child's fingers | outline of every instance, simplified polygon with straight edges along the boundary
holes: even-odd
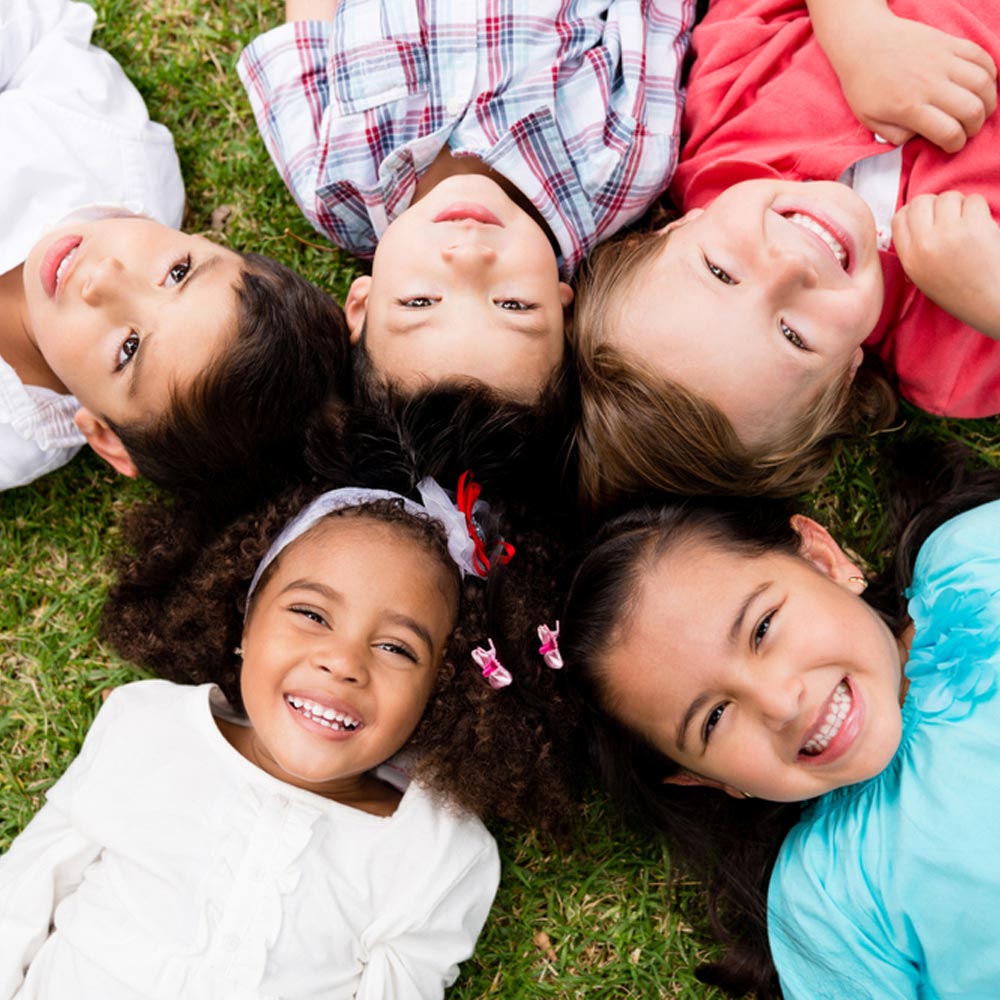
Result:
[[[915,110],[911,124],[915,132],[948,153],[955,153],[962,149],[967,140],[968,135],[964,121],[951,112],[935,104],[926,104]]]
[[[985,72],[988,80],[992,82],[994,91],[997,78],[997,68],[993,59],[987,51],[977,44],[968,39],[953,37],[955,54],[968,64],[977,66]]]

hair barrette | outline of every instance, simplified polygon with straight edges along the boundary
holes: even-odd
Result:
[[[456,505],[464,514],[467,532],[474,545],[473,566],[480,577],[487,576],[491,568],[491,561],[487,553],[485,534],[475,519],[475,510],[481,491],[481,486],[474,481],[471,471],[467,470],[461,474],[457,486]],[[499,553],[495,558],[500,565],[508,563],[515,553],[514,546],[501,540]]]
[[[488,647],[477,647],[472,650],[471,655],[476,664],[481,668],[483,676],[493,689],[499,689],[512,684],[512,677],[510,673],[499,661],[493,641],[489,638]]]
[[[541,644],[538,651],[547,666],[552,669],[562,669],[564,662],[558,644],[560,625],[558,619],[553,630],[544,623],[538,626],[537,631]]]

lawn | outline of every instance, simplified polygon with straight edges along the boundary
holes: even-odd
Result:
[[[0,494],[0,845],[4,850],[42,802],[43,794],[76,753],[104,690],[139,676],[93,637],[108,577],[103,558],[114,538],[116,514],[152,490],[118,477],[88,453],[33,486]],[[598,801],[588,807],[574,848],[559,852],[532,836],[499,831],[504,863],[503,884],[478,950],[449,996],[466,1000],[490,997],[712,998],[721,995],[698,984],[692,971],[705,954],[692,930],[672,912],[669,863],[661,847],[622,830],[608,806]],[[185,227],[238,249],[262,251],[298,269],[335,294],[342,295],[355,272],[354,262],[329,247],[303,220],[265,153],[233,66],[243,43],[280,20],[283,3],[94,0],[99,19],[95,41],[118,57],[145,97],[154,117],[173,129],[187,183],[188,205]],[[845,448],[829,481],[811,500],[820,517],[857,552],[877,564],[872,539],[880,517],[880,455],[891,433]],[[997,421],[941,422],[906,411],[902,420],[968,441],[987,461],[1000,459]]]

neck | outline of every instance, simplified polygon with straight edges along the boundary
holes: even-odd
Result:
[[[394,787],[367,772],[316,782],[295,779],[283,772],[251,726],[240,725],[221,718],[215,718],[216,724],[229,743],[243,756],[261,770],[282,781],[347,806],[378,816],[391,816],[395,811],[402,796]]]
[[[29,321],[23,285],[23,265],[20,265],[0,276],[0,356],[13,368],[23,384],[39,386],[63,393],[69,392],[49,366],[34,341]]]
[[[411,205],[430,192],[437,184],[449,177],[464,174],[476,174],[488,177],[500,186],[508,197],[541,228],[558,256],[560,250],[544,218],[532,202],[514,185],[504,176],[490,167],[477,156],[454,157],[446,146],[437,155],[423,175],[418,179]]]

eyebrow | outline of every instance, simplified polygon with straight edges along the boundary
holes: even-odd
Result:
[[[344,598],[340,592],[320,582],[306,579],[300,579],[291,582],[282,589],[279,596],[293,590],[305,590],[315,592],[333,602],[343,604]],[[433,655],[434,645],[430,632],[423,624],[409,616],[394,612],[387,612],[385,618],[389,623],[401,626],[409,629],[426,644],[428,652]]]
[[[731,626],[727,637],[730,645],[736,644],[743,626],[747,612],[754,601],[772,585],[772,581],[768,580],[758,585],[742,602]],[[696,697],[686,711],[677,728],[676,735],[676,742],[679,748],[684,750],[687,733],[691,723],[695,717],[710,699],[709,693],[704,692]]]
[[[133,399],[138,395],[141,385],[140,381],[144,367],[144,361],[148,348],[148,343],[156,334],[157,330],[150,330],[143,339],[134,361],[130,365],[130,376],[127,389],[127,395],[129,399]],[[183,295],[194,280],[210,271],[221,262],[221,255],[214,254],[199,261],[188,274],[185,279],[177,288],[177,295]]]

